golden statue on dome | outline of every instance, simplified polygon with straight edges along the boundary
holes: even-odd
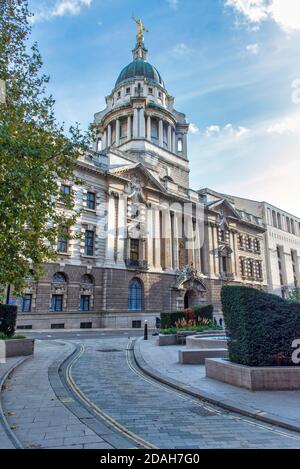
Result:
[[[145,27],[141,19],[136,19],[133,15],[132,18],[136,23],[138,27],[137,42],[139,43],[143,43],[144,41],[144,37],[143,32],[149,32]]]

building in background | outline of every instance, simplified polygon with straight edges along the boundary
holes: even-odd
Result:
[[[106,109],[95,114],[94,122],[97,133],[94,149],[78,161],[77,174],[84,183],[79,187],[68,181],[61,181],[61,191],[63,195],[74,194],[76,202],[74,209],[80,211],[80,215],[70,234],[77,236],[69,240],[63,232],[57,243],[58,257],[57,262],[46,266],[45,275],[37,282],[30,283],[19,306],[18,327],[40,329],[109,327],[140,328],[147,319],[151,327],[161,312],[202,304],[214,303],[217,317],[221,315],[220,292],[224,284],[243,284],[266,289],[266,277],[264,236],[265,228],[261,214],[235,206],[234,199],[206,189],[198,192],[190,189],[187,138],[189,126],[184,115],[174,109],[174,98],[170,96],[158,71],[147,60],[147,51],[140,28],[132,62],[122,70],[111,93],[106,99]],[[57,200],[57,209],[65,212],[63,200]]]
[[[265,260],[267,271],[267,281],[269,291],[285,298],[291,290],[300,286],[300,272],[299,268],[300,258],[300,219],[266,202],[259,202],[237,197],[231,197],[234,201],[236,208],[248,211],[263,219],[263,221],[267,228],[265,235],[265,244],[266,248],[265,253]]]

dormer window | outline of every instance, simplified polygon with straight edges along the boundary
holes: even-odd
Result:
[[[126,93],[127,95],[131,93],[131,88],[129,87],[126,88]]]
[[[121,97],[121,91],[118,91],[117,96],[119,100]]]

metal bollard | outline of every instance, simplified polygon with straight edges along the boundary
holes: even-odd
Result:
[[[148,327],[147,320],[145,320],[144,329],[144,340],[148,340]]]

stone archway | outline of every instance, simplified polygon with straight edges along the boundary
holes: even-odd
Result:
[[[198,293],[197,291],[193,290],[188,290],[185,292],[184,299],[184,308],[186,309],[191,308],[196,305],[200,304],[203,300],[203,296]]]

